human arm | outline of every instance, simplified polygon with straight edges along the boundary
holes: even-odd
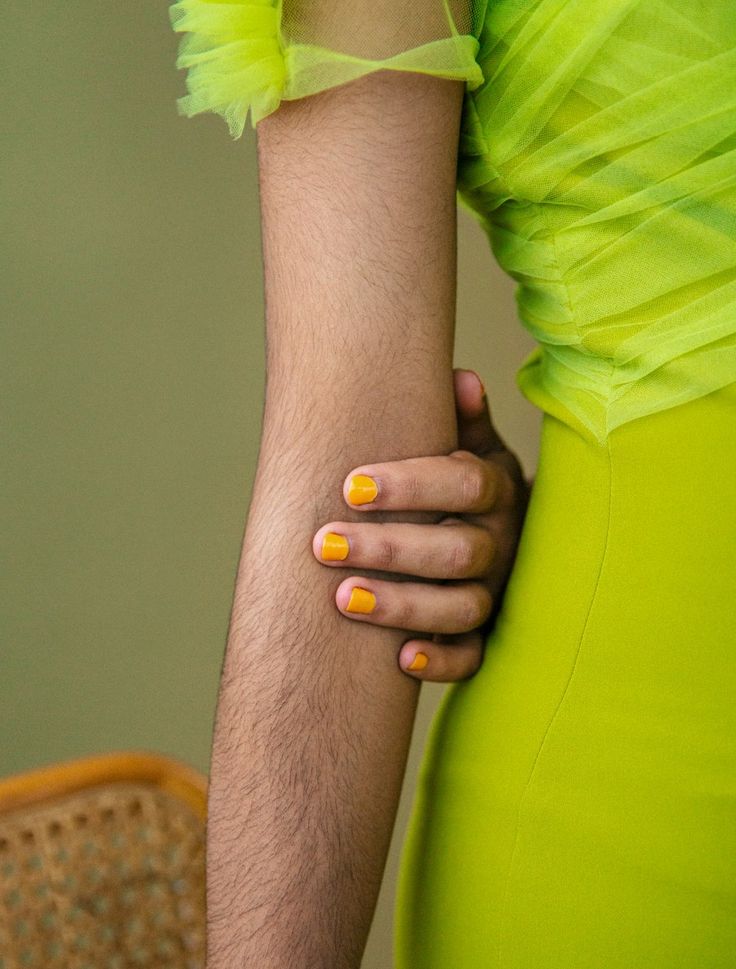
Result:
[[[315,561],[311,547],[313,532],[328,519],[351,518],[334,486],[354,467],[373,461],[447,453],[458,447],[452,381],[456,272],[456,161],[463,84],[445,79],[386,70],[282,107],[257,125],[267,325],[267,381],[261,447],[237,577],[215,725],[207,830],[208,969],[253,966],[262,969],[358,969],[371,922],[395,817],[415,713],[418,685],[398,669],[395,657],[406,631],[351,622],[334,609],[334,592],[341,579]],[[382,513],[373,520],[433,522],[443,513]]]

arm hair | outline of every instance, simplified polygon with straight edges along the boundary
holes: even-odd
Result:
[[[400,671],[396,655],[408,632],[348,620],[334,606],[335,589],[348,574],[382,575],[368,570],[325,569],[312,557],[311,540],[318,527],[330,520],[367,520],[342,501],[342,481],[350,470],[364,463],[453,451],[458,446],[452,375],[456,285],[456,166],[463,83],[408,72],[380,71],[308,98],[286,103],[257,125],[266,306],[266,399],[258,464],[238,570],[216,717],[210,785],[207,855],[208,913],[208,969],[358,969],[373,916],[400,795],[420,684]],[[443,513],[377,512],[370,521],[436,522]]]

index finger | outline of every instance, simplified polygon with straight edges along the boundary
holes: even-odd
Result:
[[[468,451],[456,450],[449,455],[425,456],[362,466],[351,471],[343,483],[343,496],[349,507],[359,507],[363,510],[415,510],[478,513],[489,511],[506,488],[505,469]]]

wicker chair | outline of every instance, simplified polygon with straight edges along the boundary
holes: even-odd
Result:
[[[0,780],[0,969],[201,969],[205,961],[205,847],[206,777],[179,761],[152,753],[122,752],[64,762]]]

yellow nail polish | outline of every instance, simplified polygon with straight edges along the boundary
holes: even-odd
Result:
[[[376,497],[378,493],[378,486],[373,478],[365,475],[356,475],[351,477],[348,492],[348,500],[353,504],[359,505],[373,501]]]
[[[351,592],[350,598],[345,611],[368,614],[372,612],[375,607],[376,601],[376,597],[372,592],[358,587],[354,587]]]
[[[349,543],[345,536],[333,532],[329,532],[324,535],[321,552],[321,556],[323,560],[343,560],[349,555]]]
[[[406,667],[409,670],[422,670],[428,665],[428,656],[422,652],[417,652],[411,664]]]

